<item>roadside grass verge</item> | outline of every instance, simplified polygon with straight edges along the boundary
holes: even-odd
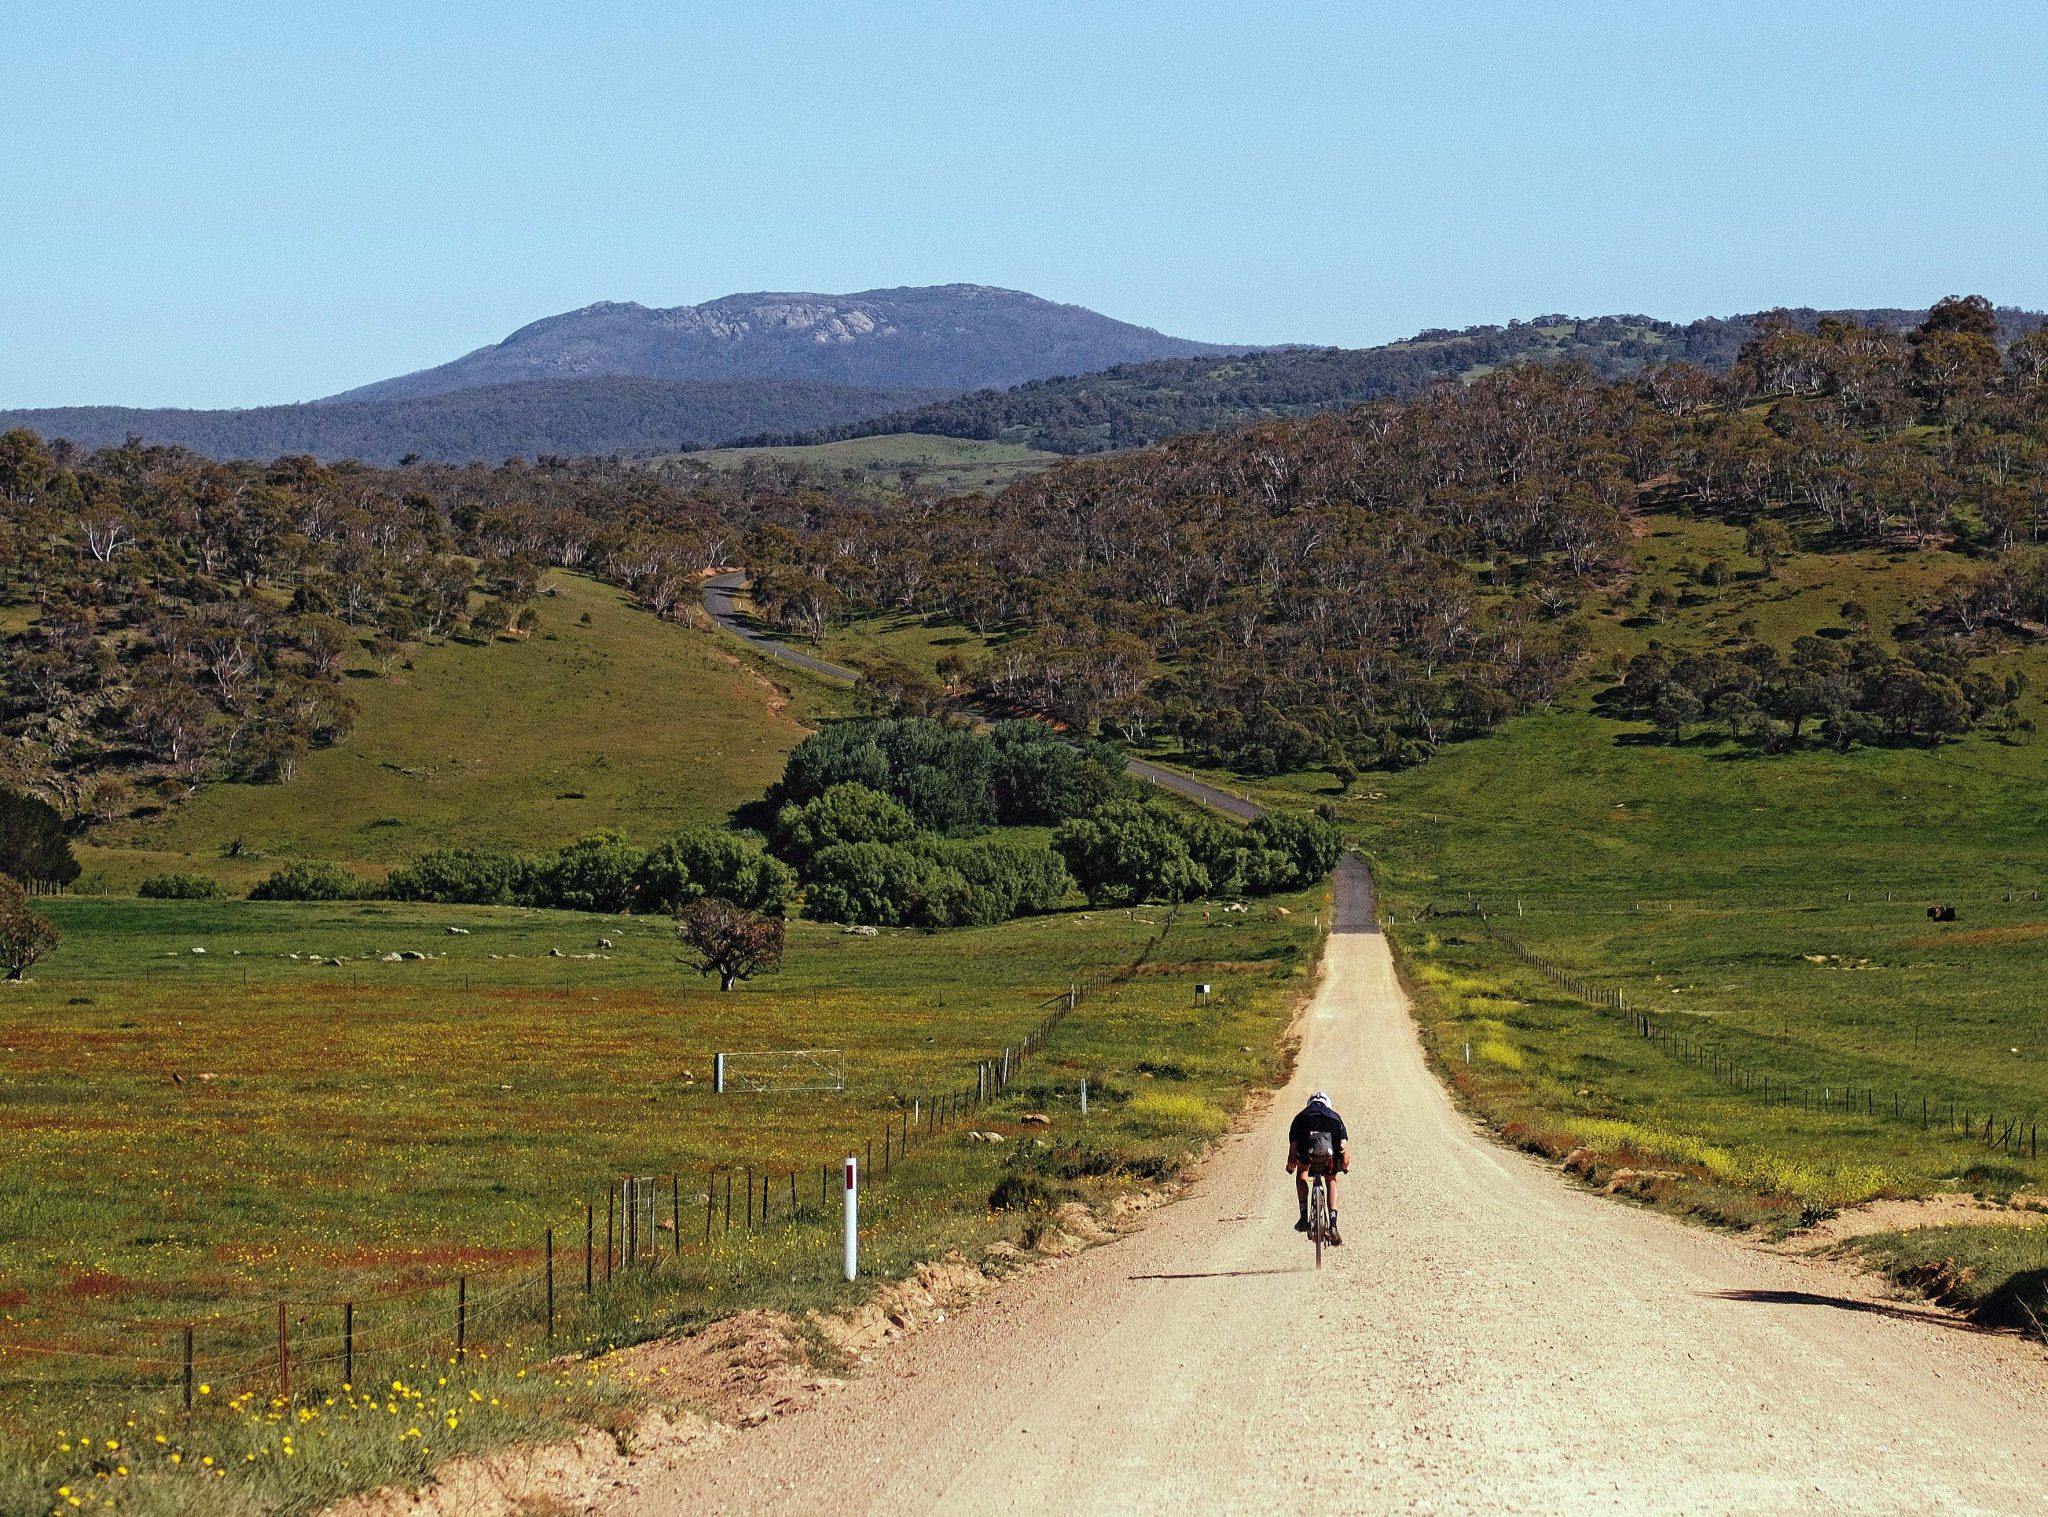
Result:
[[[1078,912],[982,929],[863,938],[793,922],[786,969],[726,996],[679,976],[666,922],[485,908],[56,900],[66,945],[0,1001],[9,1077],[0,1086],[0,1380],[0,1490],[45,1511],[84,1490],[140,1511],[310,1511],[345,1490],[416,1477],[448,1453],[605,1419],[614,1387],[567,1360],[756,1308],[833,1310],[922,1260],[1045,1232],[1062,1201],[1095,1201],[1172,1176],[1255,1087],[1281,1075],[1283,1030],[1314,963],[1313,893],[1248,913]],[[777,1096],[710,1093],[710,1052],[808,1046],[846,1050],[847,1090]],[[1039,1002],[1078,981],[1095,987],[996,1103],[938,1126],[928,1098],[973,1087],[975,1065],[1039,1021]],[[606,1183],[621,1174],[654,1178],[659,1223],[644,1264],[604,1282]],[[881,1155],[884,1124],[896,1134],[863,1199],[863,1283],[839,1279],[837,1157]],[[178,1409],[181,1322],[195,1321],[202,1411],[187,1428]],[[293,1350],[292,1399],[277,1407],[276,1302],[285,1301]],[[543,1237],[554,1226],[559,1337],[546,1348]],[[355,1302],[356,1379],[342,1390],[342,1302]],[[467,1276],[467,1359],[452,1365],[460,1277]],[[594,1205],[593,1295],[583,1297],[585,1205]],[[746,1226],[746,1185],[769,1176],[767,1209]],[[187,1465],[207,1456],[231,1472],[207,1488]],[[416,949],[447,957],[387,964],[383,952]],[[726,1176],[736,1185],[732,1231],[724,1227]],[[1219,987],[1199,1008],[1190,990],[1197,978]],[[908,1162],[893,1152],[913,1111]]]
[[[1981,1324],[2018,1329],[2036,1337],[2048,1337],[2048,1226],[2038,1225],[1954,1225],[1875,1234],[1853,1240],[1846,1248],[1860,1260],[1902,1286],[1962,1311]]]

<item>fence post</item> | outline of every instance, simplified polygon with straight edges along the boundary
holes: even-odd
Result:
[[[546,1309],[546,1336],[551,1340],[555,1334],[555,1281],[554,1258],[554,1230],[551,1226],[546,1230],[545,1243],[545,1287]]]
[[[753,1173],[750,1167],[746,1169],[746,1190],[747,1194],[746,1211],[746,1226],[750,1231],[754,1224],[753,1212],[754,1200]]]
[[[1088,1115],[1088,1090],[1086,1077],[1082,1077],[1080,1084],[1080,1115],[1085,1119]]]
[[[183,1367],[182,1382],[184,1411],[189,1414],[192,1409],[194,1390],[194,1325],[186,1324],[182,1330]]]
[[[463,1363],[466,1359],[466,1275],[460,1275],[458,1279],[456,1357],[458,1364]]]
[[[591,1203],[586,1202],[586,1248],[585,1271],[585,1292],[588,1297],[593,1293],[594,1285],[594,1208]]]
[[[637,1227],[639,1212],[639,1188],[637,1178],[628,1176],[622,1183],[621,1200],[624,1216],[622,1261],[628,1273],[636,1265],[638,1258],[638,1246]]]
[[[343,1310],[344,1382],[346,1386],[352,1386],[355,1378],[354,1367],[354,1320],[353,1301],[344,1301]]]
[[[714,1094],[725,1094],[725,1078],[726,1056],[723,1052],[714,1055]]]
[[[290,1400],[289,1359],[287,1317],[286,1302],[279,1301],[277,1305],[277,1356],[280,1398]]]
[[[679,1260],[681,1251],[680,1230],[680,1185],[679,1172],[672,1172],[672,1222],[674,1253]]]
[[[607,1184],[607,1242],[606,1265],[604,1275],[607,1285],[612,1282],[616,1249],[616,1205],[618,1197],[615,1187]]]
[[[844,1244],[844,1277],[849,1283],[857,1278],[858,1255],[858,1192],[857,1183],[858,1165],[855,1157],[850,1155],[845,1159]]]

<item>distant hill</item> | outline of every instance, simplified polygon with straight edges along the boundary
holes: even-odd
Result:
[[[1117,364],[1241,351],[1172,337],[1025,293],[972,284],[873,290],[847,295],[780,293],[737,294],[695,306],[661,309],[608,301],[534,322],[501,341],[440,366],[364,386],[330,398],[334,401],[403,399],[531,380],[609,376],[702,380],[778,378],[859,387],[913,387],[954,392],[1098,370]]]
[[[1717,372],[1728,367],[1768,313],[1811,331],[1825,314],[1904,329],[1923,319],[1924,310],[1884,309],[1832,312],[1800,308],[1677,324],[1631,314],[1586,319],[1552,315],[1506,325],[1425,331],[1410,340],[1367,349],[1293,347],[1123,365],[1096,373],[1031,382],[1007,389],[987,389],[883,416],[789,435],[734,439],[736,445],[814,444],[904,432],[1008,443],[1073,455],[1139,446],[1177,436],[1408,395],[1438,380],[1470,378],[1512,363],[1580,360],[1602,378],[1626,377],[1649,364],[1685,360]],[[2001,307],[2000,326],[2007,340],[2048,320],[2039,314]]]
[[[90,447],[118,444],[133,434],[149,442],[178,444],[210,457],[264,459],[292,453],[389,465],[409,456],[449,463],[543,455],[586,456],[701,448],[747,433],[813,429],[929,402],[946,392],[906,387],[870,388],[783,379],[683,380],[607,377],[527,381],[412,399],[330,402],[214,411],[93,407],[0,411],[0,431],[21,427]]]

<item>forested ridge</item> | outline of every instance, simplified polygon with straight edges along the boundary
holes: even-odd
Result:
[[[1945,301],[1910,333],[1840,321],[1765,326],[1722,376],[1674,363],[1610,382],[1580,364],[1524,365],[1402,399],[1060,465],[989,497],[811,482],[792,471],[567,462],[487,467],[215,464],[178,449],[122,447],[87,453],[16,431],[0,442],[0,632],[6,640],[0,781],[44,795],[79,822],[161,804],[219,780],[289,782],[298,755],[347,728],[346,670],[376,678],[422,640],[521,639],[546,622],[549,572],[581,569],[622,587],[656,616],[688,616],[707,567],[751,564],[764,613],[801,633],[883,609],[954,620],[990,639],[987,653],[950,660],[942,692],[902,670],[876,669],[868,687],[876,707],[930,711],[960,697],[1035,712],[1113,739],[1175,738],[1193,754],[1256,769],[1406,765],[1552,700],[1583,664],[1585,610],[1631,596],[1637,521],[1650,508],[1740,524],[1751,548],[1738,573],[1767,574],[1788,556],[1879,544],[1955,564],[1907,628],[1868,628],[1833,667],[1793,649],[1666,650],[1664,676],[1698,706],[1630,675],[1646,720],[1725,720],[1758,741],[1935,741],[1975,721],[2004,721],[2009,694],[1970,677],[1972,659],[2048,620],[2048,334],[2002,338],[1988,303]]]
[[[824,425],[932,398],[941,391],[906,388],[874,388],[783,378],[675,379],[605,376],[530,380],[428,395],[216,410],[152,409],[86,406],[0,412],[0,430],[18,426],[89,447],[113,446],[131,439],[178,446],[218,459],[253,459],[292,454],[392,465],[411,459],[458,463],[556,455],[639,454],[713,445],[737,433]]]
[[[1020,443],[1051,452],[1079,454],[1140,446],[1172,437],[1405,396],[1443,379],[1472,378],[1508,364],[1579,361],[1600,378],[1625,378],[1657,364],[1685,362],[1723,373],[1768,323],[1812,332],[1824,318],[1899,331],[1914,325],[1923,313],[1889,309],[1829,313],[1803,308],[1678,324],[1635,315],[1576,318],[1559,315],[1459,330],[1429,329],[1406,341],[1363,349],[1283,347],[1235,356],[1160,360],[940,400],[885,416],[851,421],[781,438],[763,436],[751,441],[813,443],[895,433],[917,433]],[[2042,315],[2002,307],[1994,314],[2002,337],[2009,342],[2042,323]]]

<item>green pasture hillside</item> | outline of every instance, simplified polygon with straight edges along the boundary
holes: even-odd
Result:
[[[310,755],[288,784],[211,784],[160,817],[103,830],[81,854],[88,872],[103,871],[116,889],[159,869],[192,869],[241,885],[267,874],[284,858],[322,858],[378,871],[437,847],[553,847],[590,831],[614,827],[645,843],[685,824],[721,820],[777,777],[788,752],[841,696],[790,671],[763,672],[733,641],[711,631],[665,622],[633,606],[622,592],[581,576],[556,573],[537,604],[540,625],[525,640],[455,641],[413,648],[407,664],[382,677],[365,666],[346,683],[361,711],[347,739]]]
[[[1942,548],[1796,552],[1768,579],[1727,525],[1657,515],[1643,521],[1640,570],[1592,602],[1593,653],[1558,703],[1398,774],[1368,773],[1347,790],[1324,770],[1264,779],[1211,771],[1209,778],[1277,805],[1331,805],[1367,851],[1431,1048],[1456,1086],[1513,1135],[1560,1155],[1575,1147],[1674,1176],[1649,1188],[1719,1217],[1789,1226],[1818,1210],[1882,1194],[2038,1193],[2048,1176],[2031,1135],[2048,1117],[2048,1008],[2037,992],[2048,924],[2048,748],[2026,731],[1983,730],[1944,743],[1761,754],[1703,722],[1676,745],[1606,708],[1619,661],[1648,648],[1727,650],[1756,637],[1783,648],[1796,636],[1848,637],[1843,603],[1858,602],[1872,635],[1886,641],[1968,561]],[[1705,1071],[1635,1033],[1629,1019],[1566,994],[1490,936],[1475,900],[1499,930],[1572,974],[1618,992],[1710,1059]],[[2029,677],[2022,718],[2047,720],[2048,645],[2009,638],[1985,650],[1979,668]],[[1796,1098],[1779,1105],[1715,1076],[1715,1061],[1730,1061]],[[1984,1147],[1981,1123],[2021,1121],[2028,1145]],[[1839,1100],[1848,1089],[1857,1111],[1803,1110],[1797,1096]],[[1949,1111],[1972,1114],[1975,1138],[1941,1127]],[[1731,572],[1716,586],[1692,572],[1718,557]],[[1956,923],[1929,921],[1929,904],[1955,905]],[[1656,590],[1676,603],[1649,611]]]

